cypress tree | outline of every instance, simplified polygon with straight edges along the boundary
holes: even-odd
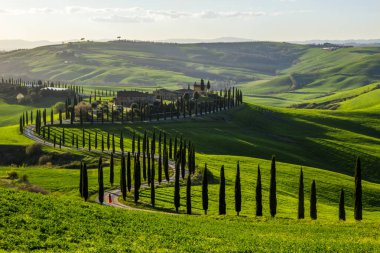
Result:
[[[310,216],[312,220],[316,220],[317,218],[317,205],[316,207],[317,202],[316,189],[316,185],[315,180],[313,180],[311,188],[310,206]]]
[[[135,203],[137,203],[139,199],[139,186],[138,169],[138,159],[136,155],[134,157],[134,199]]]
[[[98,174],[98,179],[99,189],[99,193],[98,195],[99,201],[102,205],[104,201],[104,190],[103,175],[103,171],[102,158],[99,159]]]
[[[304,188],[303,175],[303,171],[301,166],[301,168],[299,182],[298,202],[298,219],[304,219]]]
[[[107,148],[108,152],[110,149],[110,135],[108,131],[107,133]]]
[[[208,179],[207,164],[205,164],[205,167],[203,171],[202,184],[202,203],[203,209],[205,214],[207,214],[208,206]]]
[[[191,175],[189,174],[187,179],[186,192],[186,205],[187,213],[189,216],[192,212],[191,197]]]
[[[277,206],[276,187],[276,171],[275,156],[272,156],[271,169],[270,188],[270,200],[269,198],[270,206],[270,213],[272,217],[275,217],[276,213]]]
[[[121,131],[120,138],[120,149],[122,152],[123,154],[124,152],[124,143],[123,138],[123,134]],[[133,154],[133,151],[132,152]]]
[[[182,179],[186,178],[185,177],[186,167],[186,141],[184,141],[184,143],[181,153],[181,165]]]
[[[143,145],[143,153],[142,151],[143,158],[142,156],[143,162],[143,178],[145,182],[146,180],[146,175],[147,177],[146,168],[146,149],[147,135],[145,130],[144,132],[143,143],[142,147]]]
[[[104,152],[104,136],[102,133],[101,147],[102,152]]]
[[[169,174],[169,162],[168,153],[166,147],[164,149],[164,158],[163,160],[164,164],[164,168],[165,178],[168,183],[170,179]]]
[[[82,132],[82,148],[85,148],[85,142],[86,144],[85,137],[85,131],[83,127]]]
[[[83,166],[83,171],[82,180],[83,178],[82,187],[83,188],[82,191],[83,197],[86,202],[89,196],[88,189],[88,178],[87,169],[86,162]]]
[[[148,137],[147,139],[147,143],[146,141],[147,148],[146,146],[147,152],[147,176],[149,186],[151,182],[150,179],[151,181],[151,171],[150,158],[150,154],[149,149],[150,151],[149,145],[150,141]]]
[[[339,205],[339,220],[343,220],[344,222],[346,219],[345,206],[345,202],[344,191],[342,187],[341,191]]]
[[[110,158],[110,183],[112,187],[114,183],[114,157],[113,153],[111,153]]]
[[[359,156],[356,160],[355,173],[355,183],[354,202],[354,214],[355,220],[362,220],[362,192],[361,173],[361,162]]]
[[[132,191],[131,190],[131,182],[132,184],[131,177],[131,156],[130,152],[128,152],[127,157],[127,182],[128,192]]]
[[[126,177],[126,173],[125,158],[124,154],[122,154],[121,158],[121,162],[120,179],[120,185],[123,198],[123,200],[126,200],[127,188]]]
[[[135,154],[135,132],[133,132],[132,141],[132,154]]]
[[[238,161],[237,165],[237,169],[235,183],[235,210],[237,214],[238,217],[239,215],[239,214],[241,211],[241,205],[242,199],[241,190],[240,173],[240,166]]]
[[[83,197],[83,185],[82,187],[83,181],[83,164],[81,160],[80,169],[80,179],[79,188],[80,196]]]
[[[256,192],[256,216],[261,216],[263,215],[262,211],[263,207],[262,200],[262,190],[261,175],[260,166],[258,165],[257,175]]]
[[[98,134],[99,133],[95,132],[95,151],[97,149],[98,143]]]
[[[180,165],[178,159],[175,163],[175,179],[174,196],[174,206],[175,204],[176,213],[180,212],[179,211],[180,203],[180,181],[179,183],[180,175]]]
[[[115,153],[115,136],[113,132],[112,137],[112,153]]]
[[[151,154],[152,158],[152,166],[150,175],[151,173],[151,180],[150,178],[151,184],[151,203],[154,208],[155,204],[155,177],[154,160],[154,153]],[[153,145],[153,141],[152,139],[152,143]]]
[[[224,165],[222,165],[220,172],[220,183],[219,200],[219,215],[225,215],[226,213],[226,208],[225,191],[225,180],[224,169]]]
[[[169,155],[170,159],[173,159],[172,152],[172,138],[170,138],[169,141]]]
[[[91,151],[91,133],[89,133],[88,136],[88,150]]]

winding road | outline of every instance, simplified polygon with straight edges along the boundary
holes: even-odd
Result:
[[[175,215],[177,213],[173,213],[160,211],[138,208],[126,205],[120,202],[119,203],[119,199],[122,195],[121,189],[109,189],[104,192],[104,198],[105,202],[102,204],[105,205],[125,209],[138,211],[166,213],[167,214]],[[40,136],[36,135],[35,125],[26,125],[22,133],[28,138],[36,142],[46,146],[53,147],[54,144],[41,138]],[[62,145],[60,149],[73,150],[82,150],[88,152],[88,148],[76,148]],[[101,152],[103,151],[92,149],[90,152],[100,154],[108,153],[111,154],[110,151]],[[169,168],[174,170],[175,166],[175,162],[169,159]],[[97,122],[92,123],[90,122],[85,124],[113,124],[110,122],[103,122],[105,123]],[[192,119],[192,116],[187,118],[177,119],[173,119],[173,121],[186,120]],[[66,125],[70,124],[70,120],[64,120],[62,125]],[[174,172],[168,181],[174,181],[175,177]],[[146,182],[140,186],[147,189],[149,186]],[[53,126],[61,126],[57,122],[53,122]],[[115,151],[115,153],[121,155],[121,151]],[[161,182],[161,185],[167,183],[166,180]],[[100,203],[97,195],[96,202]],[[158,160],[158,155],[155,155],[155,159]],[[155,185],[158,185],[158,181],[155,181]],[[188,171],[185,171],[186,175],[188,175]],[[111,196],[111,201],[109,201],[109,196]],[[172,120],[169,119],[165,121]]]

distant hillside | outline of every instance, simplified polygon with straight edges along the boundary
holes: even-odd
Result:
[[[40,41],[36,41],[16,40],[0,40],[0,51],[9,51],[19,49],[31,49],[37,47],[48,45],[56,44],[56,42],[48,41],[44,40]]]
[[[11,76],[29,79],[59,80],[99,87],[111,86],[118,89],[128,88],[150,89],[160,87],[174,89],[185,87],[202,78],[211,80],[214,88],[219,89],[229,85],[239,85],[245,94],[252,102],[278,106],[291,106],[299,104],[307,104],[312,100],[355,89],[380,81],[380,47],[345,47],[331,44],[319,45],[303,45],[286,43],[268,42],[202,43],[190,44],[163,43],[128,41],[112,41],[110,42],[80,42],[46,46],[30,49],[0,53],[0,76]]]
[[[203,78],[218,81],[247,82],[259,79],[263,76],[273,76],[280,70],[291,67],[304,52],[308,50],[308,46],[283,43],[259,42],[217,43],[183,44],[115,41],[106,43],[94,42],[69,43],[62,45],[45,46],[29,50],[20,50],[0,54],[0,75],[6,76],[10,75],[36,79],[66,80],[79,83],[103,85],[157,86],[174,87],[178,85],[191,83],[198,79]]]

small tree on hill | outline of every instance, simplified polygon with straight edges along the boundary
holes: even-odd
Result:
[[[98,180],[99,190],[98,195],[99,201],[102,205],[104,201],[104,190],[103,175],[103,171],[102,158],[99,159],[98,170]]]
[[[226,213],[226,207],[225,190],[225,180],[224,169],[224,165],[222,165],[220,172],[220,183],[219,200],[219,215],[225,215]]]
[[[132,184],[131,186],[132,181],[131,176],[131,156],[130,152],[128,152],[127,157],[127,164],[126,168],[127,176],[127,187],[129,193],[131,190]]]
[[[260,166],[258,166],[257,175],[256,192],[256,216],[261,216],[263,215],[262,211],[263,207],[262,200],[262,190],[261,175]]]
[[[339,220],[343,220],[344,221],[346,220],[345,205],[345,200],[344,191],[342,187],[341,191],[339,205]]]
[[[317,204],[316,185],[315,180],[313,180],[311,188],[310,206],[310,216],[312,220],[316,220],[317,218],[317,208],[316,204]]]
[[[114,183],[114,157],[113,153],[111,153],[110,158],[110,183],[112,187]]]
[[[356,161],[355,172],[355,186],[354,199],[355,203],[354,204],[354,214],[355,220],[362,220],[362,191],[361,172],[361,162],[359,156]]]
[[[304,188],[303,175],[303,171],[301,167],[299,182],[298,202],[298,219],[304,219]]]
[[[208,206],[208,177],[207,164],[205,164],[205,167],[203,171],[202,184],[202,206],[205,214],[207,214]]]
[[[270,185],[270,200],[269,198],[270,206],[270,213],[272,217],[275,217],[276,213],[277,206],[276,187],[276,167],[275,156],[272,156],[271,170]]]
[[[125,158],[124,154],[122,154],[121,161],[120,179],[120,184],[123,200],[126,200],[127,188],[126,177],[126,173]]]
[[[191,196],[191,175],[189,174],[187,179],[186,192],[186,197],[187,195],[186,202],[187,214],[191,215],[190,214],[192,213]]]
[[[237,169],[235,183],[235,210],[238,216],[241,211],[241,203],[242,199],[241,190],[240,173],[240,169],[239,162],[237,164]]]
[[[82,187],[82,194],[85,201],[87,201],[88,197],[89,197],[88,186],[88,181],[87,166],[85,163],[83,166],[83,171],[82,180],[83,178]]]
[[[178,159],[175,163],[175,179],[174,196],[174,203],[176,211],[176,213],[178,213],[180,205],[180,181],[179,183],[180,177],[180,168],[179,170],[180,165]]]

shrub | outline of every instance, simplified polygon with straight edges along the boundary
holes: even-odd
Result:
[[[27,156],[33,157],[34,156],[39,156],[42,152],[42,145],[37,143],[34,143],[34,144],[27,146],[25,151]]]
[[[9,172],[7,172],[7,179],[18,179],[18,175],[17,172],[13,171]]]
[[[51,165],[52,156],[47,155],[43,155],[39,157],[38,164],[41,165],[45,165],[50,163]]]
[[[65,103],[63,102],[57,102],[53,107],[54,114],[55,113],[59,113],[59,111],[65,112],[64,111],[66,110],[65,105]]]

